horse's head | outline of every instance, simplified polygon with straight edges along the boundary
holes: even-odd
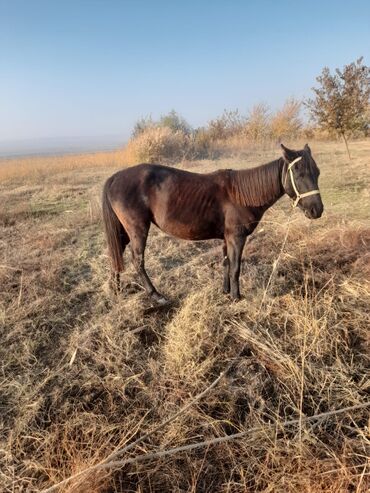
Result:
[[[306,144],[303,150],[299,151],[291,150],[280,144],[283,151],[284,166],[282,177],[283,187],[288,196],[294,200],[293,206],[297,206],[304,211],[305,215],[311,219],[320,218],[323,212],[323,205],[318,186],[318,179],[320,171],[315,161],[312,157],[310,147]]]

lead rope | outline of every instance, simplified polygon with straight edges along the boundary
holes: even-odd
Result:
[[[290,163],[285,174],[284,184],[284,188],[285,190],[287,179],[288,172],[290,177],[290,178],[293,189],[296,195],[296,199],[293,199],[292,207],[295,208],[298,204],[301,198],[302,198],[317,194],[320,194],[320,191],[317,189],[310,191],[302,193],[299,192],[296,185],[293,172],[292,169],[294,165],[295,164],[301,160],[302,158],[303,157],[299,156]]]

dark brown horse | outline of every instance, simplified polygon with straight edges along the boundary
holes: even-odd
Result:
[[[290,150],[281,144],[284,157],[258,167],[239,171],[231,170],[221,170],[207,174],[199,174],[155,164],[142,164],[122,170],[110,177],[105,184],[103,194],[103,214],[107,239],[115,279],[119,287],[119,274],[123,269],[122,255],[127,244],[131,244],[134,265],[141,278],[147,293],[158,303],[165,303],[165,298],[157,292],[144,269],[144,253],[149,229],[152,222],[167,233],[178,238],[189,240],[223,239],[224,271],[223,291],[231,294],[231,299],[240,299],[239,280],[241,256],[247,236],[253,232],[266,210],[270,207],[286,192],[310,219],[320,218],[324,209],[318,186],[319,171],[307,144],[302,151]]]

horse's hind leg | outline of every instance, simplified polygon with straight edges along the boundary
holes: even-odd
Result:
[[[121,290],[120,276],[120,272],[119,270],[115,270],[113,271],[112,272],[112,286],[115,293],[118,294]],[[122,250],[121,256],[124,252],[127,245],[130,241],[129,237],[126,232],[123,226],[122,227],[121,231],[119,235],[119,240],[121,247],[121,252]]]
[[[130,239],[133,261],[135,267],[142,280],[145,289],[148,295],[157,302],[161,304],[165,303],[167,301],[156,289],[150,279],[145,269],[144,255],[148,233],[150,226],[150,222],[141,225],[136,223],[132,230],[128,232]]]

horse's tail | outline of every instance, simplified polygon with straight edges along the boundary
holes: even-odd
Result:
[[[121,272],[123,269],[123,254],[124,248],[128,242],[127,233],[113,210],[109,199],[108,192],[111,181],[110,177],[106,182],[103,189],[102,204],[102,210],[106,236],[109,253],[111,260],[113,271],[117,273]]]

